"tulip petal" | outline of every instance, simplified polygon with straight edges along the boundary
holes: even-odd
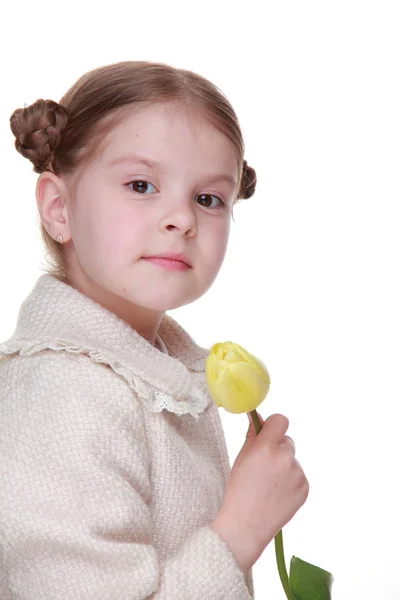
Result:
[[[237,414],[247,411],[243,403],[243,397],[235,379],[228,370],[222,370],[218,376],[215,387],[215,392],[218,396],[218,400],[220,404],[226,411]]]
[[[225,353],[224,357],[224,361],[231,363],[241,361],[243,360],[240,354],[238,353],[234,350],[229,350]]]
[[[263,362],[245,350],[244,348],[237,344],[235,344],[235,350],[237,354],[239,354],[244,361],[249,363],[252,366],[259,376],[267,382],[270,383],[270,377],[267,369]]]
[[[218,407],[222,407],[229,412],[234,412],[238,413],[242,412],[240,403],[240,399],[238,399],[238,391],[235,383],[229,375],[227,371],[220,371],[217,378],[214,381],[207,372],[206,375],[207,383],[210,396]]]
[[[242,404],[248,408],[245,412],[249,412],[256,409],[264,399],[269,389],[270,382],[259,376],[257,372],[253,369],[253,365],[243,362],[230,364],[230,375],[234,379],[242,397],[247,399],[242,401]]]
[[[210,353],[207,357],[206,360],[205,365],[205,369],[206,375],[208,375],[211,379],[215,381],[217,379],[218,371],[218,365],[219,363],[215,355]]]
[[[232,345],[232,342],[228,341],[228,342],[221,343],[217,343],[212,346],[210,350],[210,353],[214,355],[218,360],[223,360],[227,348],[231,345]]]

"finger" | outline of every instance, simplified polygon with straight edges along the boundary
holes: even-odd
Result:
[[[291,452],[294,457],[295,455],[296,449],[295,444],[293,440],[290,436],[285,436],[280,444],[280,445],[285,447]]]
[[[281,443],[284,437],[289,425],[288,419],[284,415],[278,414],[273,414],[268,417],[265,421],[262,429],[259,435],[263,434],[262,435],[263,440],[267,440],[268,443],[277,444]]]

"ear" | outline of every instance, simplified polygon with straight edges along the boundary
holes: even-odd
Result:
[[[41,220],[46,230],[54,240],[60,233],[63,237],[64,243],[71,239],[71,234],[69,224],[67,202],[68,191],[64,181],[52,172],[46,171],[41,173],[37,181],[36,190],[36,199]]]

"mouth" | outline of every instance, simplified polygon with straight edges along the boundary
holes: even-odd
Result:
[[[171,271],[186,271],[192,268],[186,256],[182,254],[161,254],[163,255],[143,256],[142,259],[153,264]]]
[[[172,263],[180,263],[188,268],[193,268],[185,254],[179,253],[164,253],[159,255],[155,255],[143,256],[142,258],[146,260],[154,261],[165,262],[165,264]]]

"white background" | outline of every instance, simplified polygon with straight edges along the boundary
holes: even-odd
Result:
[[[384,1],[276,1],[126,2],[114,0],[111,4],[63,3],[8,2],[0,10],[2,81],[0,108],[1,192],[0,207],[1,300],[0,338],[3,342],[12,334],[20,304],[42,273],[42,250],[34,191],[36,177],[29,162],[15,151],[8,121],[12,111],[41,97],[57,100],[87,69],[122,60],[156,60],[199,72],[217,84],[232,102],[244,131],[247,161],[258,171],[256,195],[237,206],[227,259],[213,288],[198,302],[171,313],[204,346],[230,339],[243,345],[267,363],[272,381],[270,393],[258,411],[265,417],[276,411],[288,416],[299,459],[310,482],[309,499],[283,531],[287,564],[293,554],[334,573],[334,600],[399,600],[399,457],[398,436],[400,308],[399,277],[400,40],[399,2]],[[270,544],[253,569],[257,600],[284,599],[275,564],[274,549]],[[241,447],[248,427],[247,416],[221,413],[232,462]]]

